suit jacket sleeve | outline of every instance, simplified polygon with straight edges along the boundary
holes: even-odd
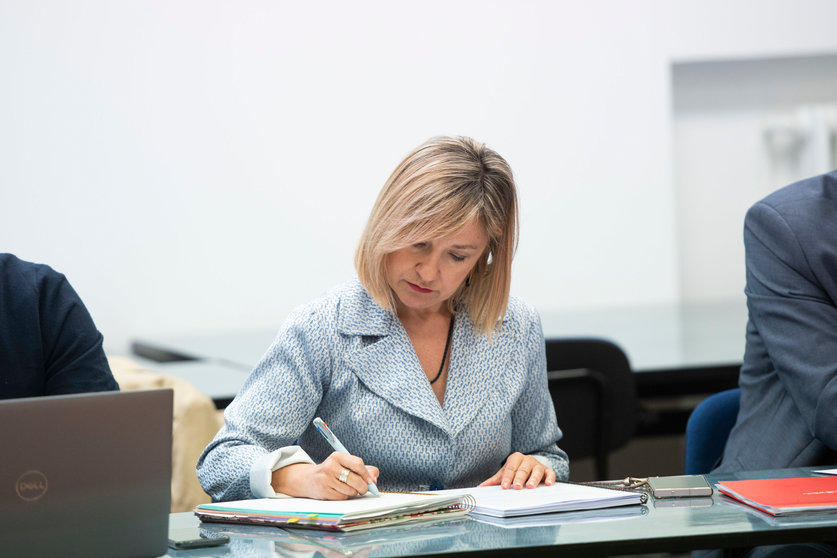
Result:
[[[758,202],[746,215],[744,236],[746,253],[747,281],[746,291],[750,317],[786,390],[803,417],[813,436],[831,448],[837,450],[837,431],[835,417],[837,406],[837,308],[835,302],[823,288],[814,269],[823,269],[822,265],[812,266],[812,261],[830,263],[832,273],[837,266],[837,249],[833,239],[821,238],[818,231],[794,229],[779,212],[767,204]]]

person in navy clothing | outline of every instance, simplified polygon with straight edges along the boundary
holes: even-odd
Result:
[[[103,336],[96,328],[90,315],[80,298],[64,276],[48,266],[24,261],[11,254],[1,253],[0,258],[0,399],[118,390],[119,386],[112,374],[102,347]]]

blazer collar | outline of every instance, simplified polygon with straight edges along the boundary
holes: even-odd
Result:
[[[337,328],[339,333],[352,336],[356,335],[365,336],[382,336],[389,335],[393,327],[398,325],[396,316],[391,312],[383,308],[376,303],[358,280],[355,279],[349,283],[348,287],[340,297]]]
[[[380,338],[346,354],[346,364],[369,389],[399,409],[433,424],[450,436],[456,436],[471,423],[483,404],[487,404],[498,391],[496,373],[504,370],[508,360],[515,351],[507,335],[500,334],[493,342],[483,335],[477,335],[470,317],[464,312],[456,315],[447,390],[443,408],[439,403],[420,364],[407,334],[400,322],[394,314],[378,306],[358,281],[354,281],[341,298],[338,319],[339,333]],[[502,330],[509,327],[514,320],[507,314]]]

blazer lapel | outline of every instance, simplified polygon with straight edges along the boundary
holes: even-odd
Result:
[[[365,341],[345,356],[345,364],[369,389],[396,407],[410,414],[427,421],[446,432],[450,432],[448,421],[426,378],[407,334],[396,317],[376,304],[358,282],[357,289],[350,292],[341,302],[338,327],[340,332],[347,335],[364,337]]]
[[[401,332],[395,331],[379,340],[349,354],[346,358],[346,364],[359,379],[372,391],[393,405],[408,413],[433,424],[444,431],[449,433],[449,425],[444,413],[429,384],[406,334],[402,328]]]

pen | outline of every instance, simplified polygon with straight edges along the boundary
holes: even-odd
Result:
[[[345,453],[350,454],[350,453],[337,438],[321,418],[318,417],[313,420],[313,423],[316,428],[323,436],[333,448],[334,450]],[[374,483],[370,483],[368,486],[368,491],[375,495],[379,495],[379,491]]]

